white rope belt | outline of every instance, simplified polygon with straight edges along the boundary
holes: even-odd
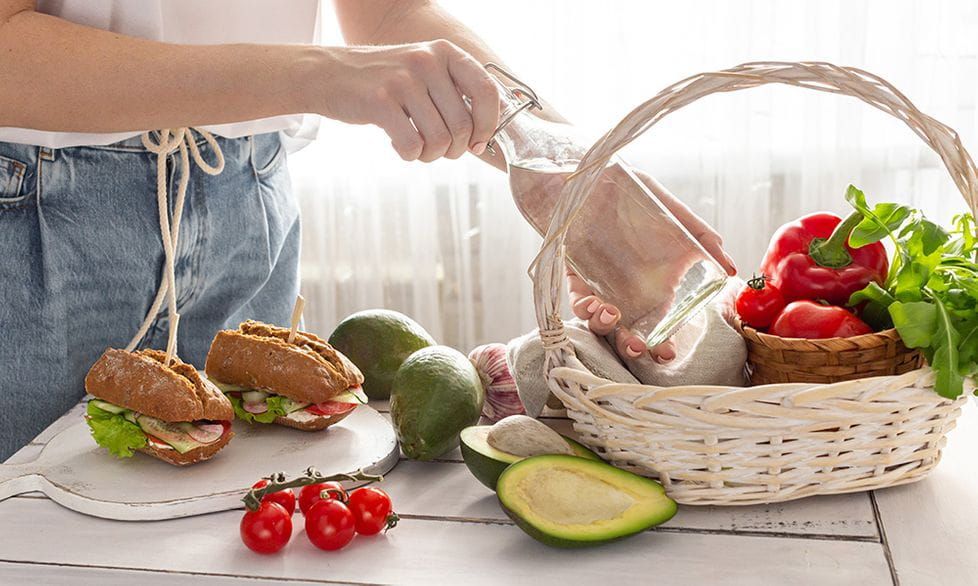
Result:
[[[211,133],[200,129],[178,128],[143,133],[141,137],[144,148],[157,155],[157,198],[161,239],[164,251],[164,266],[159,289],[140,327],[125,349],[131,352],[147,332],[159,311],[166,296],[168,306],[169,326],[166,359],[167,365],[175,352],[179,319],[176,306],[175,259],[182,213],[191,170],[190,155],[201,170],[210,175],[218,175],[223,171],[225,164],[223,153]],[[172,221],[169,213],[166,165],[167,158],[173,151],[179,151],[180,173]],[[199,133],[206,141],[214,153],[217,162],[213,165],[204,161],[195,141],[193,131]]]

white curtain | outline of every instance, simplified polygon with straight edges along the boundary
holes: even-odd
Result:
[[[636,105],[668,85],[692,74],[758,60],[821,60],[864,68],[891,81],[925,112],[958,130],[966,147],[978,148],[978,3],[970,1],[764,0],[663,2],[659,1],[499,0],[492,2],[443,1],[442,5],[482,36],[513,70],[573,122],[598,136]],[[308,299],[307,320],[314,331],[329,332],[343,316],[363,308],[388,307],[414,316],[441,342],[464,349],[489,341],[505,341],[534,327],[531,288],[526,271],[540,241],[512,205],[505,175],[472,158],[424,165],[402,163],[379,130],[324,122],[319,141],[292,158],[293,180],[304,209],[303,288]],[[769,87],[709,97],[667,118],[623,154],[631,163],[650,172],[721,232],[743,275],[756,269],[773,229],[798,215],[816,210],[847,211],[842,196],[849,182],[861,187],[871,201],[908,201],[941,222],[964,209],[963,202],[935,156],[902,123],[856,100],[793,88]],[[342,43],[329,9],[325,9],[323,27],[326,44]]]

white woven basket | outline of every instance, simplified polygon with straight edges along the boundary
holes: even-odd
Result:
[[[671,112],[709,94],[778,83],[852,96],[902,120],[940,156],[973,214],[978,200],[978,173],[956,132],[921,112],[887,81],[862,70],[825,63],[766,62],[745,64],[726,70],[696,75],[672,85],[631,112],[591,148],[564,189],[539,255],[531,268],[537,319],[545,348],[548,386],[565,406],[584,442],[617,466],[659,479],[672,497],[683,504],[740,505],[784,501],[812,495],[863,491],[921,480],[938,463],[947,432],[951,430],[974,383],[967,380],[965,394],[954,402],[941,397],[932,390],[933,375],[928,367],[903,374],[827,384],[773,384],[748,388],[705,386],[659,387],[618,383],[593,375],[581,364],[563,330],[559,305],[564,273],[562,238],[611,156]]]

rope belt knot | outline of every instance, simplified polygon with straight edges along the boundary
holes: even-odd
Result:
[[[179,319],[176,306],[176,289],[174,265],[184,202],[191,172],[190,159],[205,173],[211,176],[221,174],[225,165],[225,160],[219,145],[211,133],[201,129],[189,128],[177,128],[146,132],[141,137],[142,145],[157,156],[157,197],[160,231],[164,252],[164,264],[160,287],[139,329],[126,347],[126,351],[132,351],[144,337],[159,311],[166,296],[168,306],[169,326],[166,359],[167,366],[175,352]],[[178,151],[180,172],[172,220],[170,218],[166,166],[168,155]],[[194,132],[199,133],[213,151],[216,162],[212,165],[204,160],[194,138]]]

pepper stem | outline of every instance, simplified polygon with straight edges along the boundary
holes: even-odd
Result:
[[[834,229],[829,238],[817,238],[812,241],[809,251],[811,258],[820,266],[831,268],[840,268],[850,265],[853,260],[846,246],[850,235],[853,230],[863,219],[862,212],[854,211]]]

